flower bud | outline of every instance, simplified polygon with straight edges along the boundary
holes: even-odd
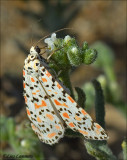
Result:
[[[78,47],[74,46],[69,49],[68,50],[67,55],[71,65],[76,66],[80,65],[82,62],[80,49],[79,51]]]
[[[83,43],[82,50],[84,51],[88,49],[88,43],[86,41]]]
[[[83,54],[83,63],[87,65],[88,65],[94,62],[97,56],[97,51],[94,49],[87,49]]]
[[[65,35],[64,42],[67,43],[68,43],[69,40],[70,42],[71,38],[68,34],[66,37]]]

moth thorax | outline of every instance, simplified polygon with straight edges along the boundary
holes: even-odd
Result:
[[[33,59],[35,60],[28,59],[27,63],[25,63],[25,69],[26,69],[28,73],[37,73],[40,65],[40,61],[37,59]]]

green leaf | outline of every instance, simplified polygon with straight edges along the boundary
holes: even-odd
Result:
[[[104,129],[105,127],[105,123],[104,119],[105,115],[104,100],[103,92],[100,84],[97,80],[94,80],[92,81],[95,89],[95,109],[96,119],[97,123],[99,123]]]
[[[75,87],[75,89],[78,95],[78,100],[77,101],[78,105],[82,107],[84,110],[85,106],[86,96],[84,92],[81,88],[77,87]]]

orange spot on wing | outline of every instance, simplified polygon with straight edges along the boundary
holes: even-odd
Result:
[[[23,69],[23,76],[25,76],[25,71]]]
[[[46,70],[46,75],[49,77],[52,75],[47,71]]]
[[[31,82],[35,82],[36,81],[32,78],[31,77]]]
[[[102,127],[98,124],[96,124],[97,129],[100,129]]]
[[[68,99],[73,103],[76,102],[69,96],[68,95]]]
[[[69,108],[64,102],[62,105],[68,108]]]
[[[43,83],[44,82],[47,82],[47,79],[46,78],[42,78]]]
[[[62,105],[60,102],[55,99],[54,100],[55,104],[58,105]]]
[[[70,118],[68,114],[69,113],[64,112],[63,115],[65,118]]]
[[[60,130],[60,126],[56,125],[55,124],[55,128],[58,130]]]
[[[72,122],[68,124],[70,125],[68,126],[72,127],[76,127],[75,126]]]
[[[81,112],[85,115],[87,115],[87,114],[82,108]]]
[[[36,90],[36,92],[40,92],[40,90]]]
[[[77,116],[75,116],[75,118],[77,121],[81,121],[81,118]]]
[[[100,130],[101,126],[99,124],[95,124],[96,128],[95,132],[97,133],[95,134],[100,134]]]
[[[30,112],[27,108],[26,111],[27,109],[27,114],[30,115]]]
[[[47,90],[50,92],[51,92],[51,90]]]
[[[36,128],[33,124],[31,125],[33,130],[36,130]]]
[[[41,108],[40,107],[40,105],[37,105],[35,102],[34,106],[35,104],[35,109]]]
[[[81,130],[79,130],[79,132],[85,135],[88,135],[88,132]]]
[[[59,105],[69,108],[65,103],[61,104],[60,102],[55,99],[54,100],[55,104],[58,105]]]
[[[62,88],[60,84],[58,83],[57,82],[57,86],[59,89]]]
[[[38,117],[37,116],[37,121],[41,123],[43,121]]]
[[[38,108],[47,106],[46,102],[43,100],[42,99],[42,103],[43,104],[39,105],[35,103],[34,106],[35,104],[35,109],[39,109]]]
[[[25,88],[25,83],[23,83],[23,87]]]
[[[55,132],[48,134],[47,137],[50,138],[54,137],[56,134]]]
[[[46,114],[46,117],[50,119],[52,122],[54,118],[51,114],[50,114]]]
[[[45,106],[47,106],[46,102],[43,100],[42,101],[42,107]]]
[[[55,92],[53,93],[57,94],[59,93]]]
[[[96,134],[98,134],[99,136],[100,132],[98,129],[97,129],[95,130]]]
[[[25,96],[24,95],[25,103],[27,102],[27,97]]]
[[[34,92],[31,93],[34,95],[36,95],[36,93]]]

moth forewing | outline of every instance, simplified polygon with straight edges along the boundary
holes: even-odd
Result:
[[[23,73],[24,83],[24,94],[25,102],[27,106],[27,108],[26,108],[28,116],[31,121],[31,125],[33,129],[38,136],[40,140],[46,143],[51,145],[56,143],[63,137],[65,128],[67,126],[73,130],[73,131],[77,131],[81,133],[86,139],[100,140],[104,140],[108,139],[108,137],[106,133],[102,127],[98,124],[94,122],[93,121],[89,114],[78,105],[73,99],[64,89],[65,87],[62,86],[59,81],[52,76],[48,69],[48,65],[43,58],[39,55],[40,51],[40,47],[35,47],[31,46],[30,53],[26,59],[25,62]]]

